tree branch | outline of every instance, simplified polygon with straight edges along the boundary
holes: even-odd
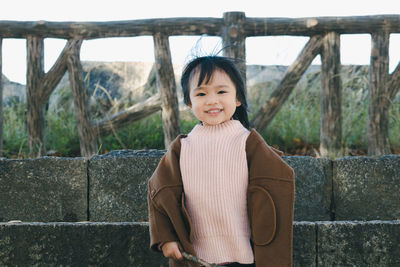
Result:
[[[400,61],[396,68],[392,73],[389,78],[388,85],[388,89],[390,100],[394,99],[394,98],[399,90],[400,90]]]
[[[259,132],[263,131],[269,124],[285,102],[302,76],[316,56],[320,53],[323,39],[321,35],[317,35],[310,38],[310,39],[294,62],[287,70],[283,78],[277,87],[272,93],[269,98],[259,110],[258,110],[251,123]]]
[[[109,117],[103,119],[96,122],[94,127],[96,127],[98,132],[99,136],[105,136],[126,126],[135,121],[139,120],[160,110],[161,110],[161,99],[159,94],[157,94],[140,103],[138,103],[128,108]]]
[[[55,63],[52,67],[45,75],[43,79],[43,90],[41,94],[41,98],[43,102],[47,102],[48,99],[64,75],[67,70],[68,47],[72,44],[73,40],[68,40],[68,41],[60,55]]]

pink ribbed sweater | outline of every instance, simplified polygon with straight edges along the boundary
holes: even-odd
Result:
[[[248,219],[246,197],[248,182],[248,169],[245,148],[247,138],[250,132],[237,120],[231,120],[215,126],[196,125],[186,138],[181,139],[181,148],[180,165],[187,209],[193,225],[193,245],[198,257],[212,263],[236,262],[245,263],[253,263],[254,258],[250,242],[250,228]]]

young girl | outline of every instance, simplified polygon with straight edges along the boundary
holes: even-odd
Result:
[[[281,158],[282,153],[269,146],[257,131],[249,128],[244,82],[234,61],[228,58],[216,56],[207,56],[194,59],[185,67],[181,78],[184,100],[200,122],[188,135],[180,135],[174,140],[149,181],[148,196],[151,248],[155,251],[162,251],[165,257],[170,258],[170,266],[200,266],[184,260],[180,252],[184,251],[210,263],[228,266],[292,266],[292,232],[294,193],[294,172]]]

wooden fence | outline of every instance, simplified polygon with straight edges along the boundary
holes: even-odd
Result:
[[[27,122],[31,157],[45,155],[45,106],[51,94],[67,70],[75,105],[82,156],[92,156],[98,152],[98,137],[106,135],[112,131],[161,110],[166,147],[180,132],[178,103],[168,36],[185,35],[205,35],[221,37],[224,49],[223,56],[245,59],[245,42],[247,37],[288,35],[297,36],[309,36],[309,40],[268,99],[254,115],[250,125],[260,131],[268,125],[292,92],[295,86],[316,56],[320,53],[322,62],[320,149],[321,156],[335,157],[341,154],[341,119],[340,34],[371,34],[372,45],[370,62],[369,91],[368,150],[369,155],[390,154],[388,115],[389,106],[400,88],[400,63],[389,75],[389,38],[391,33],[400,33],[400,15],[359,16],[355,17],[278,18],[247,18],[243,12],[229,12],[223,14],[223,18],[176,18],[102,22],[55,22],[37,21],[33,22],[9,21],[0,21],[0,72],[1,70],[1,47],[3,38],[25,38],[27,42]],[[88,92],[85,88],[82,76],[82,66],[80,60],[80,48],[83,41],[97,38],[146,36],[153,36],[158,94],[108,118],[93,122],[88,107]],[[43,63],[45,38],[60,38],[69,40],[64,49],[51,69],[45,74]],[[2,128],[2,102],[0,102],[0,133]],[[245,72],[245,63],[239,67]],[[0,134],[0,151],[3,136]],[[0,80],[0,96],[2,96],[2,89]]]

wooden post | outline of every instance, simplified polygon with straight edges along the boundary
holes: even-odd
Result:
[[[78,125],[78,130],[80,141],[80,148],[81,156],[90,157],[98,153],[97,133],[90,120],[89,101],[89,95],[84,85],[82,67],[80,60],[80,51],[82,40],[75,39],[74,41],[69,44],[69,51],[67,63],[68,67],[69,77],[72,94],[74,99],[75,113]]]
[[[172,64],[171,55],[169,45],[168,36],[160,33],[158,33],[153,36],[154,40],[154,46],[156,70],[157,85],[161,98],[162,117],[164,136],[164,144],[167,149],[173,140],[178,136],[180,132],[179,109],[178,101],[176,91],[176,85],[174,72]]]
[[[391,101],[388,88],[389,48],[389,33],[384,31],[371,33],[372,40],[370,65],[369,84],[369,111],[368,134],[368,154],[374,156],[390,154],[390,149],[388,123],[388,112]]]
[[[27,120],[29,151],[30,157],[39,157],[45,155],[45,105],[42,104],[41,97],[41,82],[44,75],[44,66],[43,62],[44,58],[43,43],[43,38],[35,36],[27,36],[27,82],[26,86],[27,102]]]
[[[331,32],[326,34],[323,40],[323,47],[321,53],[322,67],[321,81],[322,81],[320,101],[321,114],[320,119],[320,156],[334,158],[341,155],[341,143],[342,129],[341,108],[342,86],[340,74],[341,63],[340,62],[340,35],[334,32]]]
[[[45,74],[43,61],[44,59],[43,38],[35,36],[27,36],[27,58],[28,56],[26,95],[27,93],[27,120],[30,157],[39,157],[45,155],[45,134],[46,130],[45,115],[45,108],[51,94],[63,76],[66,70],[66,55],[67,45],[49,72]]]
[[[246,37],[243,25],[246,19],[244,12],[228,12],[223,14],[224,22],[224,26],[222,30],[223,51],[223,55],[227,57],[234,58],[239,60],[238,66],[242,74],[243,79],[246,85],[246,50],[245,45]]]
[[[264,130],[272,120],[287,99],[302,76],[314,59],[320,52],[322,44],[322,36],[317,35],[310,38],[310,39],[301,52],[298,57],[287,70],[283,78],[277,87],[271,94],[269,98],[256,113],[250,124],[260,132]]]
[[[3,123],[4,119],[3,112],[3,94],[2,71],[2,38],[0,38],[0,157],[2,157],[3,153]]]

